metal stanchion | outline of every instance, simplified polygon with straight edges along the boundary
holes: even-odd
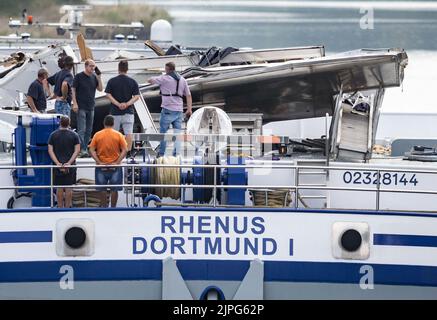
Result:
[[[53,209],[54,205],[53,196],[54,196],[53,179],[53,167],[51,167],[50,170],[51,175],[50,176],[51,181],[50,186],[50,200],[51,206]]]

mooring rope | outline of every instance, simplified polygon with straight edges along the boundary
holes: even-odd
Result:
[[[291,190],[287,189],[249,189],[250,194],[251,192],[253,204],[256,206],[277,207],[288,207],[292,200],[291,194]]]
[[[82,178],[82,179],[77,180],[76,185],[78,187],[84,187],[84,189],[82,190],[73,189],[73,193],[72,200],[73,207],[100,207],[100,192],[94,189],[86,188],[86,185],[94,185],[95,181],[91,179]]]
[[[159,184],[180,185],[181,181],[180,179],[181,173],[181,169],[176,167],[177,168],[167,168],[155,166],[154,169],[154,183]],[[169,197],[173,199],[179,199],[181,195],[181,188],[155,188],[155,192],[161,199],[165,197]],[[181,164],[181,157],[165,156],[156,159],[156,164],[178,165]]]

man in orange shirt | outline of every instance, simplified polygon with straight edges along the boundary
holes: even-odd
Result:
[[[96,185],[117,185],[122,184],[123,178],[123,172],[121,167],[109,165],[119,165],[127,154],[127,143],[124,137],[120,132],[113,129],[114,123],[114,117],[108,114],[104,119],[104,129],[96,133],[95,134],[89,146],[89,150],[97,165],[108,165],[108,167],[100,167],[95,169],[95,177]],[[118,191],[123,189],[120,187],[110,187],[111,193],[111,207],[116,207],[118,196]],[[108,207],[107,196],[107,187],[102,187],[101,189],[100,207]]]

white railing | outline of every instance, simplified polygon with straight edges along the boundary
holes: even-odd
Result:
[[[361,168],[357,166],[335,166],[337,167],[319,166],[275,165],[271,166],[261,165],[216,165],[172,164],[149,164],[145,163],[143,164],[98,165],[94,164],[80,165],[72,165],[68,168],[106,168],[110,167],[129,168],[133,171],[137,168],[153,167],[174,168],[205,168],[214,169],[213,173],[218,169],[232,168],[257,169],[288,169],[293,170],[295,179],[293,184],[279,185],[227,185],[217,184],[217,175],[214,173],[214,181],[212,185],[178,184],[141,184],[135,183],[135,179],[132,175],[131,183],[100,185],[53,185],[53,169],[61,167],[54,165],[27,165],[25,166],[13,165],[0,166],[2,170],[13,169],[50,169],[51,173],[51,185],[5,186],[0,186],[0,190],[21,190],[50,189],[51,206],[53,207],[53,197],[55,188],[72,188],[78,190],[101,188],[122,187],[131,190],[132,203],[134,203],[135,193],[135,188],[194,188],[213,189],[213,204],[200,204],[202,206],[211,207],[229,207],[229,205],[221,205],[217,204],[217,188],[236,189],[288,189],[294,191],[294,208],[298,209],[298,194],[299,190],[349,191],[376,192],[376,200],[375,207],[376,211],[380,211],[380,199],[381,193],[427,194],[437,195],[437,190],[417,190],[381,188],[381,181],[382,173],[392,172],[399,173],[430,174],[437,175],[437,168],[434,170],[430,169],[422,170],[411,169],[369,168]],[[351,170],[370,172],[376,173],[376,183],[374,188],[341,187],[337,187],[314,185],[299,185],[299,174],[301,169],[308,170],[320,170],[316,174],[323,172]],[[198,206],[199,204],[189,203],[181,203],[180,206]],[[343,208],[346,209],[355,209],[353,208]]]

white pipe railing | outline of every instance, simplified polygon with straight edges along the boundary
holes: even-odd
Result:
[[[376,192],[376,202],[375,207],[378,212],[380,208],[380,193],[428,194],[437,195],[437,190],[419,190],[397,189],[381,188],[381,181],[382,173],[387,172],[425,174],[437,174],[437,169],[423,169],[385,168],[381,167],[371,168],[356,166],[301,166],[284,164],[267,166],[265,164],[231,165],[225,164],[221,165],[185,164],[139,164],[100,165],[92,164],[71,165],[69,168],[106,168],[111,167],[130,168],[132,171],[137,168],[153,167],[176,168],[203,168],[215,169],[233,168],[258,169],[289,169],[294,171],[295,175],[295,179],[294,184],[286,185],[224,185],[218,184],[216,175],[214,173],[214,184],[210,185],[196,185],[192,184],[186,185],[164,184],[137,184],[133,177],[131,183],[127,183],[106,185],[53,185],[53,169],[61,167],[54,165],[10,165],[0,166],[0,169],[51,169],[51,185],[15,186],[0,186],[0,190],[20,190],[51,189],[51,205],[53,208],[53,197],[55,188],[73,188],[80,191],[105,187],[107,188],[116,187],[128,188],[132,191],[131,200],[134,204],[135,188],[178,188],[185,189],[190,188],[213,189],[213,207],[222,206],[217,204],[217,188],[238,189],[289,189],[295,191],[295,208],[298,208],[298,190],[351,191]],[[336,187],[313,185],[299,185],[299,170],[302,169],[308,170],[333,171],[354,170],[358,171],[373,172],[377,173],[376,183],[374,188],[343,187]]]

